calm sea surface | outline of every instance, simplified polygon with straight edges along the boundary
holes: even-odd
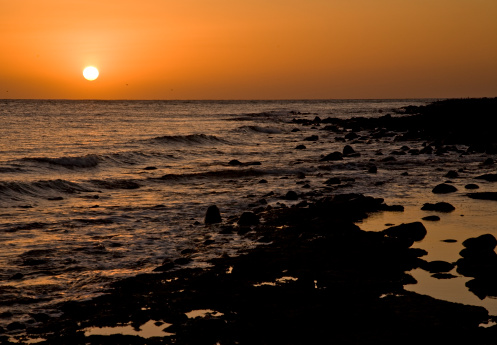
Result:
[[[396,162],[378,163],[378,174],[366,174],[368,164],[377,159],[379,150],[386,155],[404,145],[421,148],[422,143],[403,143],[390,140],[346,142],[362,155],[339,162],[321,164],[320,155],[342,150],[345,144],[335,133],[292,123],[292,118],[382,116],[402,106],[428,104],[429,100],[248,101],[8,101],[0,101],[0,297],[0,328],[14,321],[33,322],[31,314],[44,313],[55,316],[54,305],[62,301],[87,299],[98,295],[115,279],[150,271],[167,258],[176,259],[184,249],[193,250],[193,266],[205,266],[207,259],[249,248],[254,244],[238,235],[221,235],[218,228],[203,226],[205,211],[210,204],[217,204],[225,220],[261,202],[262,197],[273,190],[274,196],[264,198],[269,204],[277,207],[286,191],[306,192],[305,186],[327,194],[356,192],[384,198],[387,204],[405,205],[405,213],[379,213],[358,225],[365,230],[377,231],[386,228],[385,224],[418,221],[429,213],[419,210],[425,202],[448,201],[456,207],[455,213],[441,215],[441,222],[424,222],[428,232],[426,239],[416,245],[430,253],[423,259],[456,261],[464,239],[486,233],[497,235],[495,203],[470,199],[464,195],[464,185],[487,169],[480,165],[487,155],[470,155],[461,157],[456,152],[443,155],[398,156]],[[438,281],[422,271],[410,272],[420,283],[405,288],[439,298],[486,307],[493,315],[497,314],[497,300],[490,298],[478,299],[464,285],[468,278],[460,277]],[[441,197],[431,193],[433,186],[446,180],[446,171],[464,169],[464,179],[453,181],[460,192]],[[356,178],[354,183],[331,191],[322,183],[331,177]],[[497,191],[493,184],[479,181],[481,191]],[[228,163],[234,159],[255,165],[232,166]],[[319,135],[318,141],[303,141],[309,135]],[[445,243],[443,239],[456,239],[457,243]],[[301,144],[307,145],[305,150],[294,149]]]

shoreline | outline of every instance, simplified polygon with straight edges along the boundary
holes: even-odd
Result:
[[[395,235],[362,231],[354,223],[366,217],[369,212],[401,212],[401,206],[387,206],[381,199],[355,194],[321,194],[312,190],[302,195],[286,195],[295,206],[277,208],[257,207],[253,219],[263,218],[263,222],[243,225],[234,224],[237,219],[210,226],[214,231],[235,233],[261,243],[259,247],[237,257],[225,257],[212,260],[213,267],[206,269],[180,268],[189,261],[187,252],[182,261],[164,263],[160,273],[142,275],[117,282],[107,294],[87,302],[68,303],[61,307],[65,314],[60,319],[44,319],[41,327],[26,329],[29,335],[47,339],[46,343],[184,343],[253,343],[284,344],[318,342],[336,342],[341,344],[382,343],[415,343],[420,342],[483,343],[491,344],[497,333],[496,326],[484,328],[478,326],[488,321],[495,322],[484,309],[438,300],[406,291],[403,286],[413,280],[405,271],[427,265],[422,251],[411,246],[420,238],[420,225],[415,225],[416,239],[406,229]],[[320,124],[332,131],[338,126],[348,129],[346,135],[367,128],[375,135],[383,135],[374,129],[380,126],[386,131],[403,132],[398,140],[435,140],[427,146],[440,152],[461,139],[470,149],[465,154],[476,152],[493,152],[494,145],[486,134],[483,142],[471,143],[477,137],[471,130],[463,139],[456,116],[452,131],[423,131],[424,127],[433,123],[433,119],[426,118],[425,114],[411,116],[370,119],[294,121],[304,126]],[[138,328],[151,320],[173,324],[164,331],[175,335],[169,337],[145,339],[126,335],[84,337],[87,328],[130,324]],[[207,316],[191,319],[185,315],[193,310],[209,310]],[[443,125],[450,129],[446,115],[435,127]],[[408,109],[414,113],[424,109]],[[450,109],[452,100],[446,103]],[[477,126],[467,128],[477,130]]]

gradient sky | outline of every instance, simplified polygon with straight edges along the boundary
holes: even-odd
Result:
[[[296,99],[497,97],[497,0],[419,0],[413,1],[391,0],[264,0],[118,0],[0,0],[0,98],[103,99]],[[97,67],[101,74],[96,81],[86,81],[81,72],[88,64]]]

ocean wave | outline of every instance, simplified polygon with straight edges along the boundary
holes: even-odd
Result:
[[[43,180],[30,182],[0,181],[0,194],[11,198],[15,200],[22,196],[45,197],[51,196],[55,193],[58,194],[62,193],[67,194],[72,194],[82,192],[90,192],[94,191],[79,184],[61,179],[56,180]]]
[[[222,169],[224,170],[219,170],[203,172],[186,174],[167,174],[155,179],[170,181],[187,179],[210,178],[234,178],[254,176],[260,176],[275,173],[269,170],[257,169]]]
[[[254,126],[242,126],[238,128],[239,131],[246,132],[260,133],[271,134],[280,134],[284,132],[280,129],[273,127],[264,127],[258,126],[252,125]]]
[[[193,134],[189,135],[169,135],[151,138],[143,141],[154,144],[158,143],[161,144],[171,144],[194,145],[216,144],[223,143],[227,143],[227,141],[212,135],[200,134]]]
[[[68,168],[88,168],[95,167],[99,164],[100,160],[98,155],[93,154],[89,154],[84,156],[70,156],[54,158],[43,157],[27,158],[22,159],[26,161],[31,161],[44,163],[48,163],[53,165],[62,166]]]

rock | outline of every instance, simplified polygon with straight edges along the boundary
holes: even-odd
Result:
[[[474,238],[469,238],[462,242],[463,246],[471,251],[482,252],[489,251],[493,251],[497,245],[497,239],[491,234],[485,234]]]
[[[257,182],[260,184],[266,184],[269,182],[267,181],[268,180],[262,179]]]
[[[457,171],[451,170],[452,171],[448,171],[447,174],[444,175],[444,177],[451,178],[455,178],[459,177],[459,175]]]
[[[320,160],[321,161],[332,161],[343,160],[343,156],[341,152],[336,151],[327,155]]]
[[[335,184],[340,184],[341,182],[340,178],[336,177],[331,177],[333,178],[330,178],[326,181],[323,183],[328,185]]]
[[[210,206],[209,206],[206,213],[204,222],[207,224],[221,223],[223,221],[222,220],[219,209],[218,208],[216,205],[212,205]]]
[[[373,174],[377,173],[377,169],[378,170],[376,165],[371,165],[368,169],[368,173],[373,173]]]
[[[240,218],[238,221],[238,225],[243,226],[248,226],[255,225],[259,224],[259,218],[255,213],[251,212],[244,212],[240,217]]]
[[[288,191],[285,196],[284,199],[287,200],[298,200],[298,194],[294,191]]]
[[[444,239],[446,240],[442,240],[442,242],[451,243],[455,243],[458,241],[454,239]]]
[[[351,140],[355,139],[359,137],[355,132],[351,132],[345,135],[345,137],[346,139]]]
[[[422,210],[432,211],[445,212],[450,212],[456,209],[455,208],[455,207],[449,203],[445,202],[439,202],[434,204],[430,203],[425,203],[421,209]]]
[[[464,188],[469,189],[479,189],[479,186],[475,184],[468,184],[464,186],[466,187]]]
[[[315,141],[319,140],[319,137],[316,135],[312,135],[303,139],[305,141]]]
[[[356,152],[350,145],[346,145],[346,147],[345,145],[342,152],[344,156],[356,153]]]
[[[455,266],[455,264],[443,261],[433,261],[429,262],[424,262],[421,266],[422,269],[431,273],[446,273],[451,271]]]
[[[307,148],[305,145],[302,144],[297,146],[296,147],[295,149],[299,150],[303,150]]]
[[[435,215],[431,215],[433,216],[427,216],[422,218],[423,220],[430,221],[439,221],[440,219],[440,217]]]
[[[481,164],[484,165],[493,165],[495,163],[493,159],[492,158],[488,158]]]
[[[407,223],[396,226],[391,227],[386,229],[381,232],[388,236],[392,237],[412,240],[415,241],[421,241],[425,237],[427,232],[425,226],[420,222],[413,222],[411,223]]]
[[[491,182],[497,182],[497,174],[493,173],[495,174],[487,174],[481,175],[477,177],[474,178],[478,179],[482,179]]]
[[[443,183],[438,185],[433,188],[432,192],[436,194],[442,194],[451,193],[457,191],[457,188],[453,186],[448,184]]]
[[[477,192],[473,193],[469,193],[466,195],[473,199],[486,200],[490,200],[497,201],[497,192]]]
[[[145,170],[155,170],[158,168],[154,166],[148,166],[142,169]]]
[[[243,164],[238,160],[234,159],[232,160],[228,163],[228,164],[232,166],[240,166]]]

